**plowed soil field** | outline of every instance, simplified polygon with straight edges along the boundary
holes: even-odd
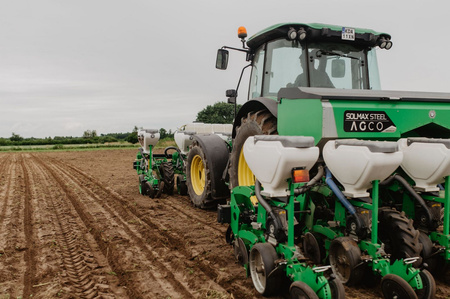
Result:
[[[216,223],[216,211],[205,211],[194,208],[186,196],[164,196],[159,199],[151,199],[138,193],[137,176],[132,166],[136,150],[100,150],[95,151],[25,153],[0,153],[0,298],[220,298],[260,298],[252,286],[251,278],[246,278],[243,269],[235,261],[232,248],[226,244],[224,236],[227,226]],[[365,298],[382,297],[378,289],[355,289],[346,287],[348,298]],[[438,298],[450,298],[449,277],[437,280]]]

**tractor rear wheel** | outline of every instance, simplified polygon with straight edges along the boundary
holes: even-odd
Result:
[[[404,213],[388,207],[383,207],[379,209],[379,220],[378,235],[380,240],[385,246],[385,252],[391,254],[391,264],[396,260],[413,257],[420,257],[422,246],[419,241],[419,231],[413,228],[413,221],[407,218]],[[417,266],[421,264],[421,260],[413,265]]]
[[[291,284],[289,292],[290,294],[290,298],[293,299],[317,299],[319,298],[316,293],[312,290],[312,288],[305,283],[301,281],[296,281]],[[339,297],[332,297],[333,299],[337,298],[341,298]]]
[[[363,275],[362,268],[355,267],[361,263],[361,251],[355,241],[349,237],[338,237],[331,242],[329,250],[329,260],[333,271],[342,283],[349,285],[354,285],[360,282]]]
[[[393,274],[388,274],[384,276],[381,282],[381,287],[384,298],[388,299],[393,298],[412,299],[416,299],[417,295],[415,294],[414,290],[404,279],[397,275]]]
[[[268,275],[275,269],[275,262],[278,258],[275,248],[269,243],[258,243],[253,246],[250,252],[249,263],[249,267],[252,280],[255,288],[258,292],[264,296],[274,295],[277,290],[279,289],[281,281],[279,276],[276,275],[272,276]]]
[[[191,149],[189,152],[187,162],[187,172],[186,170],[188,192],[191,200],[196,207],[203,208],[207,208],[207,202],[211,195],[211,185],[210,172],[204,151],[195,140]]]
[[[237,186],[249,186],[255,184],[255,178],[252,172],[246,162],[243,153],[243,146],[248,137],[256,135],[277,135],[277,119],[267,110],[261,110],[261,111],[249,113],[246,117],[242,118],[241,125],[237,128],[236,135],[233,141],[233,146],[230,157],[229,173],[230,181],[230,189],[231,189]]]
[[[174,183],[175,179],[174,175],[174,171],[172,163],[168,162],[162,162],[160,167],[160,171],[164,185],[163,192],[169,195],[173,195],[174,189]]]

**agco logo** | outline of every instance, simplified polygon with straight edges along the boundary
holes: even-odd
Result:
[[[381,111],[344,111],[344,131],[347,132],[396,132],[396,127],[385,112]]]

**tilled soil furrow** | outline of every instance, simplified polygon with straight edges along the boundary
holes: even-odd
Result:
[[[0,215],[0,232],[3,231],[3,224],[5,220],[8,206],[11,195],[12,196],[11,191],[12,179],[10,178],[16,177],[15,169],[13,166],[14,161],[5,159],[2,159],[0,166],[0,175],[1,179],[0,190],[0,198],[2,199],[0,202],[1,206]],[[0,248],[1,250],[1,245]]]
[[[89,248],[86,241],[81,234],[84,228],[77,224],[63,195],[56,189],[54,180],[46,174],[45,170],[28,158],[27,163],[30,169],[29,182],[32,187],[32,196],[40,201],[35,208],[36,217],[35,221],[37,233],[42,237],[36,242],[40,244],[38,255],[45,265],[39,267],[35,274],[42,280],[38,284],[46,287],[33,290],[36,297],[46,297],[48,293],[58,296],[65,295],[80,298],[90,298],[101,295],[95,286],[94,275],[82,257],[92,255],[91,251],[82,248]],[[53,240],[52,248],[46,247],[47,239]],[[105,283],[104,279],[100,278],[98,283]],[[94,267],[99,265],[94,263]],[[108,291],[103,294],[108,295]]]
[[[133,256],[135,261],[134,265],[139,267],[146,266],[150,269],[153,267],[159,268],[157,272],[147,271],[155,282],[159,283],[159,289],[155,295],[162,296],[161,290],[166,292],[168,296],[188,298],[189,297],[194,297],[194,291],[190,290],[187,284],[175,269],[170,269],[161,259],[156,252],[143,242],[146,238],[133,227],[138,225],[129,225],[126,221],[137,222],[132,215],[126,212],[120,213],[110,207],[107,198],[101,198],[84,185],[86,184],[76,180],[63,168],[52,165],[45,165],[40,161],[45,168],[53,175],[67,195],[69,199],[87,226],[93,228],[91,232],[94,236],[98,243],[105,247],[110,256],[121,257],[122,250],[127,251],[123,246],[127,245],[128,249],[132,243],[134,247],[138,247],[140,252],[144,253],[145,257]],[[125,283],[132,277],[136,279],[141,277],[135,273],[146,271],[145,269],[133,269],[133,264],[126,260],[120,259],[125,263],[121,265],[112,258],[110,260]],[[149,285],[148,281],[141,281],[140,290],[146,290],[153,293],[155,289],[145,287],[141,284]],[[140,296],[139,292],[132,295],[132,297]],[[115,228],[114,232],[110,229],[105,228]],[[97,213],[90,213],[93,209]],[[128,269],[123,267],[123,265],[128,266]],[[169,283],[172,287],[168,287]],[[147,294],[145,296],[152,296]]]
[[[35,257],[36,253],[34,237],[33,232],[33,208],[32,204],[33,200],[31,192],[31,185],[29,173],[30,172],[24,161],[24,157],[22,154],[20,158],[20,163],[24,176],[25,192],[24,215],[24,228],[26,248],[24,256],[26,263],[26,268],[24,276],[24,287],[23,296],[27,298],[32,294],[32,287],[35,281],[36,263]]]
[[[223,271],[230,262],[234,264],[234,257],[232,254],[232,249],[225,242],[225,234],[226,228],[211,226],[211,224],[203,220],[196,222],[201,219],[199,216],[186,213],[182,213],[171,205],[167,206],[168,201],[164,201],[164,204],[156,204],[156,207],[152,206],[149,211],[141,211],[129,204],[130,202],[119,194],[105,187],[99,182],[77,168],[60,161],[52,160],[53,163],[58,164],[63,171],[70,169],[70,174],[76,177],[76,173],[81,177],[80,180],[86,184],[92,184],[88,190],[95,190],[96,194],[104,193],[103,198],[114,199],[119,205],[113,203],[114,209],[118,211],[126,208],[125,214],[132,213],[151,228],[151,233],[152,237],[149,241],[155,246],[161,246],[161,243],[168,248],[170,253],[162,253],[170,258],[184,259],[184,265],[190,275],[194,274],[204,273],[207,279],[211,280],[218,284],[220,289],[230,290],[232,288],[233,294],[238,297],[245,297],[248,293],[248,286],[235,286],[231,287],[233,280],[224,279]],[[203,244],[211,243],[211,237],[215,239],[220,237],[223,241],[215,246],[215,250],[205,250]],[[179,225],[185,222],[190,222],[190,229],[186,230],[186,225]],[[243,270],[235,274],[241,279],[243,275]],[[198,212],[205,213],[205,211],[197,210]],[[197,286],[201,288],[205,286]]]
[[[11,162],[8,167],[1,168],[2,178],[6,184],[8,190],[2,200],[4,205],[1,210],[6,209],[2,216],[2,225],[0,231],[0,294],[4,294],[13,297],[20,297],[23,293],[23,281],[26,264],[24,258],[24,252],[26,249],[24,231],[23,233],[24,207],[24,197],[23,170],[18,160],[18,154],[10,154],[10,158]]]

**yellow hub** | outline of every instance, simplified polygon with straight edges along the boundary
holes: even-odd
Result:
[[[243,152],[243,148],[242,147],[240,154],[238,164],[238,180],[239,186],[250,186],[255,185],[255,177],[253,173],[249,167],[245,159]],[[255,204],[257,203],[257,199],[255,195],[251,197],[251,201],[254,205]]]
[[[252,172],[247,163],[246,162],[243,152],[243,148],[241,150],[238,163],[238,182],[240,186],[250,186],[255,184],[255,177]]]
[[[192,187],[193,187],[194,191],[197,195],[201,195],[204,191],[205,187],[205,170],[203,162],[203,159],[198,155],[196,155],[192,160],[191,165],[191,169],[190,171]]]

